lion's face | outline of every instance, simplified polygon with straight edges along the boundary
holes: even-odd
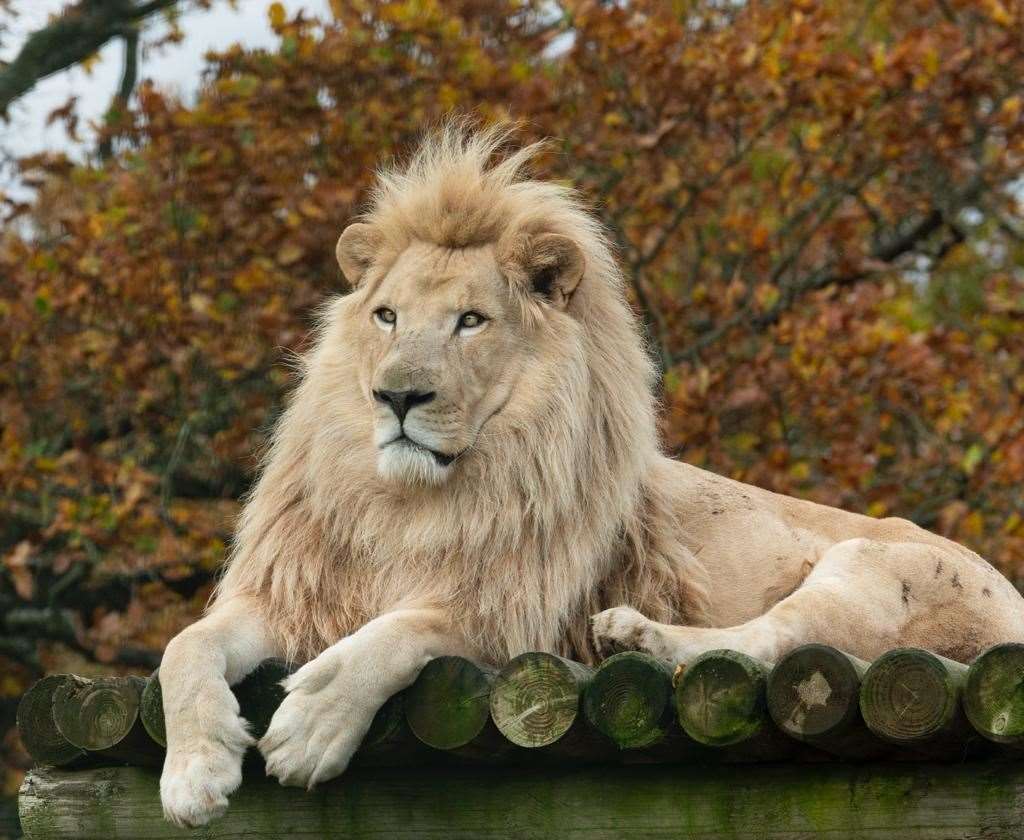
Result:
[[[453,249],[417,241],[406,248],[383,273],[368,273],[348,315],[350,331],[359,349],[358,368],[359,383],[372,424],[378,474],[384,479],[411,484],[443,484],[494,428],[496,418],[506,406],[529,354],[523,308],[514,284],[524,259],[500,260],[493,244]],[[526,282],[545,266],[543,291],[551,301],[554,287],[564,291],[568,267],[573,287],[582,271],[582,259],[572,241],[550,235],[534,241],[528,266],[522,269]],[[356,265],[346,258],[374,245],[366,225],[352,225],[339,242],[339,259],[348,276],[357,275],[372,263],[371,255]],[[544,266],[535,263],[538,254]]]
[[[473,447],[488,421],[501,410],[508,397],[520,362],[522,331],[509,290],[490,246],[453,250],[421,243],[409,247],[374,288],[369,289],[362,306],[364,347],[360,375],[368,409],[372,414],[379,475],[388,479],[438,484],[445,481],[457,461]]]

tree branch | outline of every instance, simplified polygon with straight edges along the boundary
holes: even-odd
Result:
[[[29,91],[41,80],[78,63],[92,55],[113,38],[123,36],[130,27],[153,13],[175,6],[180,0],[154,0],[138,5],[132,0],[83,0],[70,9],[52,23],[30,35],[13,61],[0,70],[0,114],[5,116],[11,104]]]
[[[113,139],[128,110],[128,103],[137,80],[138,68],[139,36],[138,27],[133,25],[129,27],[123,38],[124,50],[124,59],[121,83],[110,104],[105,115],[105,131],[98,148],[99,155],[102,160],[106,160],[112,155]]]

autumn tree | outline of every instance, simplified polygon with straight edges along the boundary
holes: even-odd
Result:
[[[879,515],[903,515],[979,549],[1013,578],[1024,577],[1024,232],[1019,174],[1024,147],[1024,8],[1019,0],[813,0],[736,4],[703,0],[551,3],[546,0],[355,0],[333,3],[330,21],[288,16],[278,3],[267,10],[279,40],[275,51],[230,50],[211,59],[197,102],[189,107],[144,82],[122,128],[127,144],[106,161],[78,164],[53,156],[23,162],[39,194],[0,239],[0,652],[12,676],[0,688],[9,722],[12,698],[42,669],[150,668],[168,638],[199,613],[225,553],[239,497],[252,481],[258,451],[292,381],[289,355],[304,348],[318,302],[344,288],[332,255],[336,235],[361,204],[374,166],[409,149],[423,128],[453,112],[523,120],[522,139],[554,138],[541,167],[587,195],[613,235],[661,369],[665,444],[680,458],[765,487]]]

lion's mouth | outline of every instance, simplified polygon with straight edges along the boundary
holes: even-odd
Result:
[[[449,454],[430,448],[403,433],[398,436],[387,443],[381,448],[385,448],[392,445],[401,445],[420,450],[430,454],[440,466],[446,467],[451,465],[465,450],[453,454]]]

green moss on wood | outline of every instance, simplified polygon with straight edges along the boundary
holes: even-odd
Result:
[[[675,713],[670,668],[646,653],[627,651],[615,655],[604,661],[596,671],[584,694],[584,712],[589,723],[623,749],[636,749],[652,746],[664,740],[672,726]]]
[[[308,793],[282,787],[269,778],[247,778],[233,796],[226,816],[194,834],[211,840],[250,837],[387,840],[476,840],[480,838],[549,837],[617,840],[621,837],[802,840],[815,836],[852,840],[930,840],[990,837],[1008,840],[1024,837],[1019,804],[1024,797],[1024,763],[870,764],[761,765],[745,767],[683,766],[483,768],[447,767],[353,771]],[[72,772],[47,770],[30,773],[23,786],[20,809],[27,840],[114,840],[143,837],[150,840],[188,836],[164,821],[159,804],[159,773],[134,767]]]
[[[718,650],[700,655],[683,670],[676,687],[676,703],[681,726],[690,737],[702,744],[719,747],[739,744],[753,738],[770,725],[765,699],[765,682],[770,666],[736,651]]]
[[[490,717],[490,694],[495,672],[483,668],[461,657],[445,656],[433,660],[424,668],[407,694],[405,709],[406,718],[412,731],[419,740],[431,747],[447,750],[467,745],[484,731]]]
[[[148,679],[140,700],[139,715],[147,732],[154,742],[161,746],[166,747],[166,729],[164,719],[162,700],[162,691],[159,676],[159,668]]]
[[[963,694],[963,706],[970,723],[983,736],[998,743],[1017,745],[1024,745],[1024,644],[1006,643],[995,647],[980,655],[970,666]]]

